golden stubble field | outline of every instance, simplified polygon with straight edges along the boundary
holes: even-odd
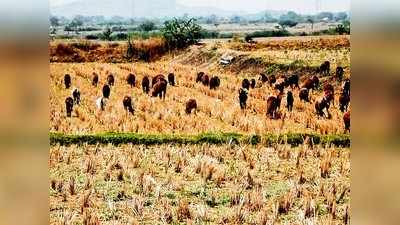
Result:
[[[330,110],[333,117],[329,120],[317,118],[314,112],[314,104],[299,102],[298,89],[292,90],[295,96],[294,111],[288,113],[285,107],[286,103],[286,95],[282,101],[281,112],[286,115],[280,120],[270,120],[265,116],[266,108],[266,100],[269,95],[277,93],[268,85],[250,90],[247,111],[241,111],[239,106],[238,93],[243,77],[258,78],[257,74],[247,75],[224,74],[207,70],[210,74],[217,75],[221,78],[221,87],[217,90],[211,90],[201,84],[196,84],[195,79],[198,70],[190,65],[172,64],[165,62],[147,64],[142,63],[128,64],[101,64],[95,63],[73,64],[62,64],[54,63],[50,65],[50,131],[68,133],[92,133],[108,131],[123,132],[158,133],[174,133],[195,134],[208,131],[217,131],[262,134],[272,132],[278,133],[293,132],[314,132],[324,134],[330,134],[343,133],[342,113],[338,109],[338,96],[336,96],[335,105]],[[161,73],[175,72],[177,87],[168,86],[165,101],[156,98],[152,98],[142,92],[140,83],[143,76],[154,76]],[[72,75],[72,86],[80,89],[82,102],[80,106],[75,106],[72,118],[66,118],[64,98],[71,95],[71,89],[65,90],[63,83],[63,76],[67,73]],[[106,81],[106,76],[110,71],[116,76],[116,84],[112,89],[110,99],[104,113],[96,109],[95,100],[102,96],[101,88]],[[125,95],[132,97],[136,115],[129,115],[123,110],[122,100]],[[185,115],[185,102],[191,98],[197,99],[198,109],[197,114]],[[136,73],[137,83],[136,88],[131,88],[126,84],[125,77],[131,72]],[[91,86],[91,78],[94,71],[100,74],[100,82],[97,88]],[[314,91],[311,95],[312,102],[323,95],[322,91]],[[339,83],[336,91],[339,92]]]
[[[349,202],[350,190],[350,149],[327,148],[322,146],[301,146],[294,148],[283,145],[277,145],[270,148],[259,146],[232,146],[228,145],[218,146],[205,144],[188,146],[166,145],[151,146],[126,145],[116,146],[110,145],[72,146],[68,147],[60,146],[51,146],[49,159],[50,175],[50,224],[57,224],[348,224],[350,212]]]

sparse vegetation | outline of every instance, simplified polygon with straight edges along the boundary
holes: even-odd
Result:
[[[305,145],[294,148],[284,145],[276,145],[270,148],[259,146],[237,145],[233,146],[205,144],[197,145],[156,145],[151,147],[142,145],[125,145],[115,146],[107,143],[106,145],[72,145],[68,147],[57,145],[51,146],[49,156],[50,178],[49,190],[50,194],[50,224],[61,223],[66,220],[72,224],[79,223],[104,224],[123,223],[150,224],[160,221],[169,224],[201,222],[215,224],[229,221],[248,224],[254,221],[287,224],[310,221],[317,223],[345,224],[349,217],[348,213],[350,198],[349,186],[350,172],[350,149],[324,148],[316,145],[312,147]],[[320,164],[328,161],[331,167],[327,172],[327,176],[323,177],[318,173]],[[93,162],[93,174],[87,172],[87,164],[81,162],[89,160]],[[67,190],[56,187],[63,184],[67,186]],[[301,176],[302,182],[298,183]]]

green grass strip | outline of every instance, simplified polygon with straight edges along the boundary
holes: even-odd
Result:
[[[261,144],[269,146],[276,144],[288,144],[292,146],[297,146],[303,144],[307,139],[309,143],[327,145],[339,147],[350,147],[350,135],[345,134],[335,135],[326,135],[299,133],[276,134],[256,135],[246,135],[234,133],[204,133],[196,135],[159,134],[120,133],[86,134],[82,135],[55,133],[50,132],[50,145],[58,145],[67,146],[75,144],[87,144],[91,145],[96,144],[109,144],[118,145],[125,144],[148,145],[173,144],[202,144],[206,143],[219,145],[228,144],[236,145],[237,144],[247,144],[256,145]]]

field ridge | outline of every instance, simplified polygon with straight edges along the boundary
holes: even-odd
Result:
[[[110,133],[88,134],[66,134],[51,132],[49,136],[51,145],[62,145],[68,146],[74,144],[111,144],[115,145],[126,144],[139,144],[148,145],[171,144],[219,144],[250,144],[254,145],[261,144],[269,146],[276,144],[288,144],[292,146],[296,146],[307,143],[327,145],[330,145],[338,147],[350,147],[350,135],[346,134],[334,134],[324,135],[308,133],[267,134],[261,135],[254,134],[250,135],[245,135],[237,133],[203,133],[196,135],[164,134],[151,134],[129,133]]]

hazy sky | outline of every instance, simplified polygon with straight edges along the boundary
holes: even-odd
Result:
[[[188,6],[206,6],[217,7],[217,8],[235,11],[258,12],[266,9],[281,10],[293,10],[298,12],[307,13],[315,13],[317,4],[316,3],[318,0],[175,0],[179,3]],[[321,3],[320,10],[323,11],[339,11],[350,10],[350,0],[319,0]],[[75,1],[76,0],[50,0],[50,4],[57,4]]]

